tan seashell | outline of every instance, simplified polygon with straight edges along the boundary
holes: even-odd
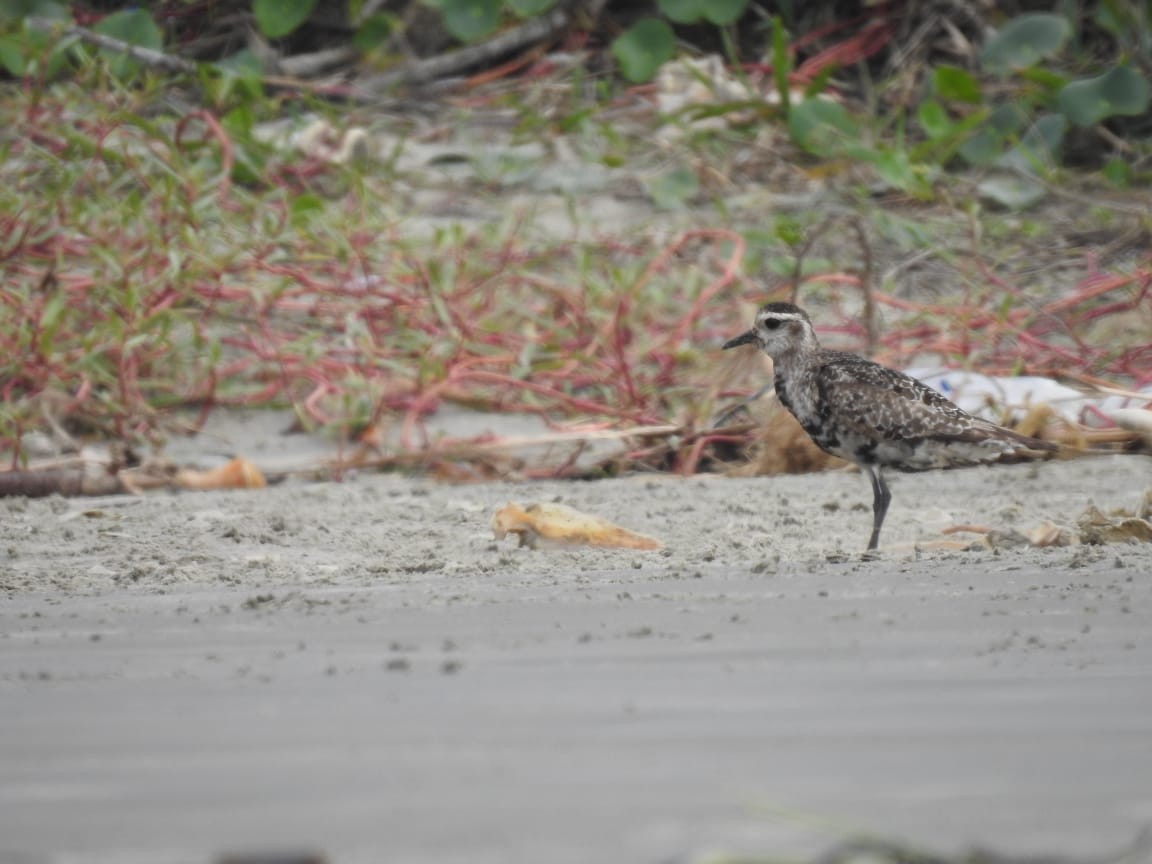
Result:
[[[524,508],[517,504],[510,502],[493,516],[491,526],[498,541],[510,533],[518,535],[521,546],[535,548],[540,540],[558,544],[572,544],[644,550],[662,549],[662,544],[655,539],[629,531],[595,515],[588,514],[560,504],[544,503],[531,504]]]

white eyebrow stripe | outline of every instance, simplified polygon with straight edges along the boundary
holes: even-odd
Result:
[[[782,321],[795,321],[804,320],[802,316],[794,313],[778,313],[774,312],[760,316],[759,321],[762,323],[770,319]]]

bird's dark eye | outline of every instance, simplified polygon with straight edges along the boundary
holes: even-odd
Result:
[[[763,326],[768,330],[774,330],[778,329],[781,325],[782,321],[775,319],[768,319],[763,322]]]

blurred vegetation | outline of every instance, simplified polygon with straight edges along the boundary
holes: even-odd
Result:
[[[620,4],[534,0],[320,3],[315,0],[171,0],[140,4],[0,0],[0,107],[11,121],[0,133],[0,299],[6,310],[0,326],[0,440],[17,463],[26,433],[60,421],[77,433],[160,441],[167,411],[227,404],[290,405],[307,425],[331,424],[348,433],[402,417],[406,445],[418,446],[418,422],[445,398],[483,407],[637,423],[705,423],[713,406],[700,342],[719,338],[728,319],[711,311],[716,300],[735,300],[740,268],[786,276],[820,214],[774,214],[739,233],[698,238],[691,277],[667,269],[678,237],[656,247],[609,236],[579,242],[534,235],[513,216],[483,228],[410,229],[395,156],[425,114],[465,127],[480,108],[512,115],[511,142],[564,140],[587,169],[575,181],[652,161],[654,139],[662,141],[658,170],[640,171],[639,195],[668,213],[711,198],[716,223],[727,226],[725,191],[781,171],[817,182],[841,178],[860,202],[883,194],[981,219],[979,200],[1020,212],[1088,168],[1105,189],[1121,194],[1152,180],[1152,2],[957,4],[666,0]],[[980,292],[968,301],[945,359],[1048,373],[1077,356],[1081,374],[1126,376],[1143,361],[1126,335],[1092,350],[1076,328],[1097,318],[1075,302],[1063,308],[1055,337],[1051,310],[1002,308],[980,318]],[[269,121],[287,116],[328,118],[336,127],[388,110],[394,155],[332,160],[260,133]],[[517,154],[474,149],[459,157],[474,170],[469,187],[444,191],[456,198],[482,195],[534,170]],[[653,109],[670,60],[717,54],[716,73],[691,65],[678,88],[712,95],[667,111]],[[916,219],[883,215],[874,226],[913,250],[937,243]],[[1126,313],[1148,295],[1146,271],[1115,281]],[[1014,368],[1002,345],[1011,332],[1034,339]],[[1147,205],[1133,207],[1138,243],[1148,229]]]
[[[738,0],[664,0],[618,4],[572,0],[356,0],[332,4],[309,0],[161,0],[147,4],[106,3],[66,4],[51,0],[0,0],[0,64],[13,78],[53,78],[74,67],[81,48],[74,34],[59,39],[43,27],[43,20],[72,20],[98,34],[204,65],[204,75],[285,75],[340,83],[331,92],[338,97],[379,97],[411,82],[436,77],[438,67],[419,64],[449,54],[468,65],[444,67],[458,74],[504,63],[520,52],[572,48],[583,50],[584,74],[619,77],[602,95],[650,79],[678,53],[717,52],[739,75],[768,77],[779,100],[759,107],[762,119],[784,121],[797,144],[819,159],[846,158],[869,164],[884,180],[911,194],[928,195],[935,173],[954,164],[1001,167],[1017,175],[1041,175],[1058,163],[1097,168],[1118,187],[1147,179],[1152,126],[1149,80],[1152,76],[1152,3],[1142,0],[1071,3],[940,4],[929,0],[803,3]],[[993,184],[989,189],[1012,207],[1038,195],[1037,185],[1025,179]],[[102,48],[102,55],[119,78],[140,71],[138,62]],[[526,22],[541,25],[515,38]]]

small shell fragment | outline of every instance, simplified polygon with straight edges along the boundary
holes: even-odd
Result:
[[[1073,545],[1079,541],[1073,532],[1050,521],[1045,521],[1027,534],[1031,546],[1039,548],[1054,547],[1061,547]]]
[[[629,531],[595,515],[588,514],[560,504],[536,503],[523,507],[510,501],[506,506],[496,512],[491,523],[496,539],[501,540],[509,533],[518,535],[521,546],[535,548],[540,541],[557,544],[574,544],[642,550],[658,550],[663,545],[655,539]]]
[[[1106,515],[1091,503],[1077,521],[1081,543],[1088,545],[1100,545],[1110,543],[1141,542],[1152,542],[1152,521],[1122,513],[1112,516]]]

